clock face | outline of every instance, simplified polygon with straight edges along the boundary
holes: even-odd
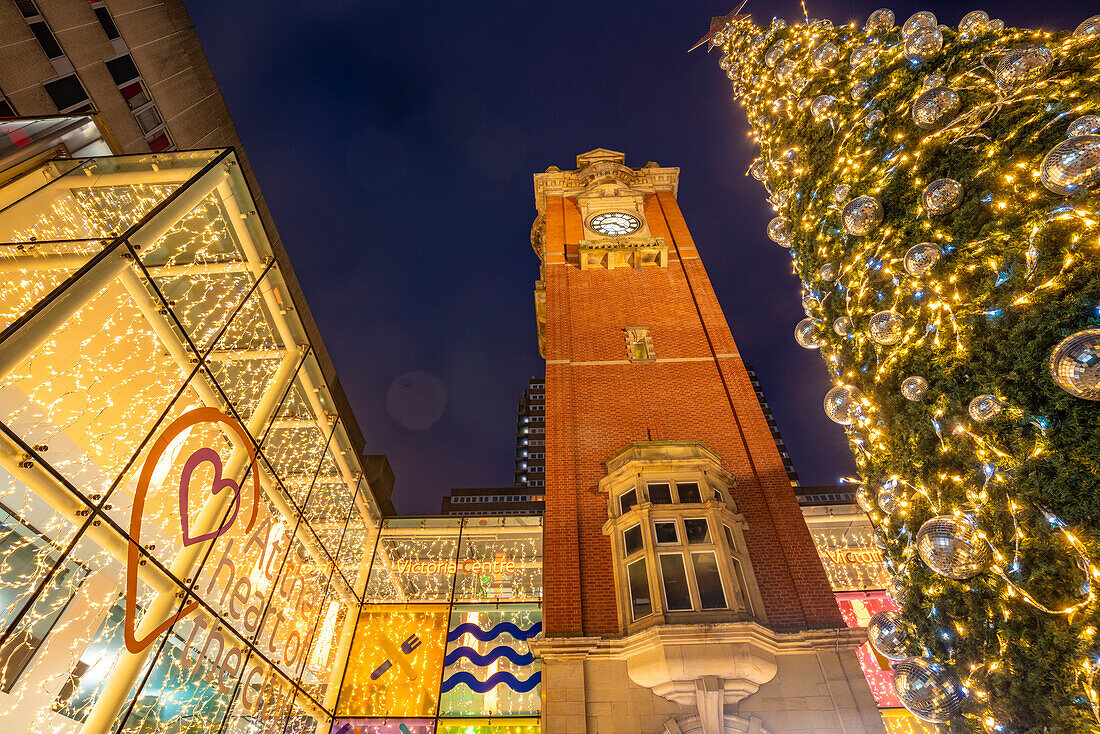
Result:
[[[631,234],[640,228],[641,222],[638,218],[630,214],[621,212],[606,212],[593,216],[589,222],[589,227],[599,234],[610,237],[616,237]]]

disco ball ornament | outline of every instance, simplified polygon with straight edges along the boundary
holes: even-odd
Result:
[[[864,397],[863,392],[853,386],[838,386],[831,389],[826,395],[824,401],[824,408],[827,415],[832,421],[841,425],[852,425],[862,413],[862,407],[861,403]]]
[[[895,25],[895,17],[894,12],[886,8],[881,8],[872,12],[865,23],[864,30],[870,33],[875,33],[890,30]]]
[[[771,28],[775,30],[780,30],[787,27],[787,23],[783,18],[773,17],[771,24]]]
[[[769,198],[770,204],[771,202],[775,208],[782,208],[786,206],[789,200],[790,192],[788,189],[783,189],[774,192]]]
[[[764,181],[766,174],[766,165],[762,159],[756,159],[751,166],[749,170],[750,173],[753,178],[758,181]]]
[[[1084,115],[1071,123],[1067,129],[1067,137],[1073,137],[1084,135],[1093,135],[1100,134],[1100,115]]]
[[[918,531],[916,539],[917,550],[922,559],[934,572],[951,579],[964,580],[977,576],[985,570],[991,558],[991,550],[987,542],[981,537],[972,521],[967,516],[941,515],[927,520]]]
[[[831,282],[835,280],[836,276],[836,270],[834,265],[830,263],[825,263],[818,269],[818,278],[827,282]]]
[[[839,48],[834,44],[830,42],[826,42],[813,51],[811,58],[811,63],[814,68],[818,70],[833,68],[839,60],[840,56]]]
[[[1003,405],[993,394],[983,394],[977,396],[969,402],[968,411],[971,418],[977,422],[982,423],[987,422],[996,416],[1002,411]]]
[[[920,11],[912,15],[902,26],[902,36],[907,39],[918,31],[925,29],[938,29],[938,22],[936,16],[932,13],[928,11]]]
[[[786,42],[781,40],[769,47],[765,54],[764,59],[766,65],[770,68],[775,68],[779,60],[786,51]]]
[[[1087,329],[1073,334],[1062,340],[1053,350],[1049,364],[1051,375],[1058,386],[1075,397],[1093,401],[1100,401],[1100,329]]]
[[[904,607],[909,595],[909,590],[907,585],[897,576],[893,576],[887,581],[886,588],[887,593],[894,602],[900,607]]]
[[[874,47],[869,44],[864,44],[854,49],[850,55],[850,64],[852,69],[856,69],[871,61],[874,55]]]
[[[963,17],[958,26],[958,30],[962,38],[968,40],[974,39],[987,32],[989,28],[990,19],[988,13],[980,10],[976,10],[968,13]]]
[[[1049,191],[1064,196],[1069,196],[1082,190],[1094,187],[1100,180],[1100,135],[1090,134],[1082,134],[1071,138],[1055,146],[1044,158],[1041,168],[1041,181]]]
[[[1082,22],[1075,30],[1072,34],[1074,38],[1083,39],[1095,38],[1100,35],[1100,15],[1094,15]]]
[[[809,317],[800,321],[797,325],[794,332],[796,341],[801,347],[808,349],[817,349],[821,347],[824,342],[823,337],[815,321]]]
[[[877,503],[882,512],[888,515],[892,515],[897,508],[897,497],[894,488],[890,486],[884,486],[879,490],[877,498]]]
[[[848,316],[837,317],[832,326],[834,332],[840,336],[848,336],[853,332],[854,328],[852,320]]]
[[[954,210],[962,203],[963,191],[961,184],[953,179],[944,178],[935,180],[926,186],[922,194],[922,205],[929,214],[934,216],[948,213]]]
[[[905,40],[904,53],[906,59],[912,63],[924,62],[940,50],[943,44],[943,36],[938,28],[925,28],[915,32]]]
[[[810,292],[805,292],[802,297],[802,304],[805,312],[809,317],[816,308],[820,307],[820,301],[814,293]]]
[[[1029,44],[1014,49],[1005,54],[997,66],[995,72],[997,86],[1004,91],[1013,91],[1045,78],[1053,68],[1054,58],[1050,49],[1042,45]]]
[[[933,88],[945,85],[946,80],[943,74],[935,73],[934,74],[930,74],[922,81],[922,91],[926,91]]]
[[[836,103],[836,98],[832,95],[820,95],[814,99],[811,105],[811,113],[815,120],[819,121],[828,117],[835,107]]]
[[[946,86],[938,86],[922,93],[913,105],[912,118],[918,127],[925,130],[929,130],[941,127],[957,114],[961,106],[961,99],[956,91]]]
[[[915,277],[921,277],[928,273],[943,255],[940,247],[933,243],[922,243],[909,248],[904,258],[904,267],[909,274]]]
[[[869,128],[872,129],[876,128],[885,118],[884,114],[881,110],[873,109],[865,116],[862,122]]]
[[[907,642],[911,636],[908,626],[897,611],[885,610],[876,613],[870,617],[867,626],[868,641],[873,649],[890,661],[901,661],[909,657],[905,651]]]
[[[776,80],[781,84],[786,85],[790,83],[797,71],[797,65],[792,59],[785,59],[776,66],[775,73]]]
[[[911,376],[906,378],[902,381],[900,390],[903,397],[910,401],[917,402],[923,399],[929,388],[929,383],[923,376]]]
[[[853,101],[859,101],[870,91],[871,87],[870,83],[866,81],[859,81],[851,90],[850,95]]]
[[[1005,27],[1004,21],[1000,19],[995,19],[990,21],[989,27],[991,32],[995,33],[999,33],[1003,31]]]
[[[851,190],[851,186],[846,184],[839,184],[834,190],[832,196],[835,203],[842,203],[847,201]]]
[[[869,513],[873,511],[875,506],[870,494],[866,487],[861,485],[856,492],[856,501],[863,511]]]
[[[781,215],[772,219],[767,226],[767,235],[772,241],[781,246],[787,248],[791,247],[791,234],[788,220]]]
[[[896,311],[886,310],[873,315],[868,324],[868,332],[874,342],[884,345],[893,345],[898,343],[902,340],[904,332],[904,326],[902,318]]]
[[[960,710],[963,698],[962,689],[955,679],[941,664],[926,658],[910,658],[899,663],[894,670],[894,685],[896,693],[907,710],[918,718],[931,723],[943,724],[949,722]]]
[[[878,200],[873,197],[864,195],[849,201],[845,206],[842,213],[842,218],[845,228],[849,234],[860,236],[866,235],[873,231],[881,222],[883,218],[883,209]]]
[[[733,62],[733,58],[728,54],[722,54],[724,55],[720,58],[719,65],[722,70],[729,70]]]

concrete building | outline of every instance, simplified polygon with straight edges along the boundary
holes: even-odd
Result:
[[[545,378],[530,378],[528,387],[520,398],[517,413],[515,471],[515,483],[516,487],[544,488],[546,463],[545,458]]]
[[[541,489],[534,489],[522,486],[512,487],[480,488],[456,488],[451,490],[450,495],[443,498],[441,515],[451,515],[504,516],[519,515],[542,515],[544,511],[544,496]]]
[[[577,157],[576,170],[550,169],[534,176],[537,215],[531,241],[541,265],[535,296],[540,351],[546,360],[545,637],[531,644],[542,661],[545,692],[543,727],[550,732],[837,732],[882,732],[882,724],[854,652],[864,639],[844,625],[771,431],[677,202],[679,170],[652,163],[629,168],[622,153],[598,148]]]
[[[745,367],[751,384],[758,399],[767,424],[771,431],[785,469],[793,487],[798,487],[799,479],[788,449],[782,436],[776,420],[764,392],[755,369],[746,363]]]

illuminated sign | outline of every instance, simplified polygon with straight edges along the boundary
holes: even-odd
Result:
[[[459,563],[454,560],[405,560],[395,562],[392,571],[399,574],[455,574],[460,570],[464,573],[485,573],[492,574],[515,573],[522,565],[516,561],[500,559],[486,560],[468,559]]]
[[[857,564],[861,563],[872,564],[881,564],[883,560],[882,552],[878,548],[858,546],[854,547],[845,546],[840,548],[830,549],[822,549],[821,553],[834,563],[839,564]]]

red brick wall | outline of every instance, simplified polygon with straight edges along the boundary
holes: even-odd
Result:
[[[676,202],[669,191],[646,198],[646,219],[654,236],[663,236],[669,248],[668,268],[579,270],[576,243],[582,236],[582,222],[575,200],[547,196],[546,269],[547,344],[546,405],[545,626],[550,636],[615,635],[619,632],[610,540],[601,532],[607,517],[607,499],[596,488],[604,474],[603,461],[632,442],[648,440],[699,440],[717,452],[738,482],[732,494],[749,525],[746,534],[752,565],[761,590],[770,627],[783,630],[844,626],[775,445],[725,319]],[[624,326],[649,326],[657,360],[674,359],[687,361],[623,364],[581,364],[577,363],[627,360]]]

